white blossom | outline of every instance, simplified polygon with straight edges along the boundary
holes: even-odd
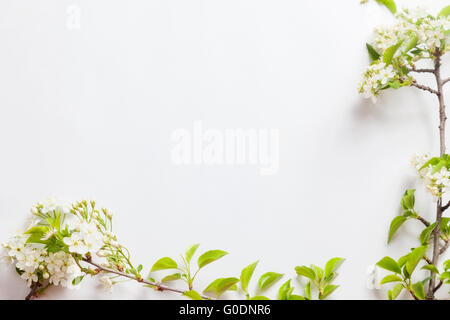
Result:
[[[430,158],[429,154],[421,155],[417,155],[417,154],[412,157],[411,163],[417,172],[419,176],[423,181],[426,189],[434,196],[436,201],[440,197],[450,189],[450,172],[444,165],[439,171],[433,172],[433,168],[431,164],[424,167],[426,163]]]
[[[414,63],[422,59],[432,58],[438,48],[443,52],[448,48],[442,46],[442,44],[448,43],[450,39],[446,32],[450,27],[450,18],[445,16],[439,17],[434,17],[428,14],[423,8],[419,8],[412,10],[405,9],[394,16],[396,20],[394,24],[389,26],[378,26],[375,30],[374,37],[370,44],[381,57],[372,63],[365,71],[362,80],[359,85],[359,92],[363,94],[366,98],[370,98],[375,103],[381,90],[388,88],[390,85],[395,84],[394,87],[398,87],[411,84],[414,80],[405,70],[415,68]],[[391,64],[390,59],[384,60],[384,55],[388,49],[394,46],[399,46],[393,57],[395,63]],[[387,67],[383,61],[385,61],[389,64]],[[416,43],[411,39],[418,39]],[[412,41],[415,45],[409,46]]]
[[[101,277],[100,276],[99,281],[103,286],[106,290],[111,290],[113,285],[113,282],[109,276],[105,275]]]

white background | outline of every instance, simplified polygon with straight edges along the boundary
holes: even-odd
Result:
[[[71,201],[85,197],[94,198],[115,213],[116,232],[122,242],[132,250],[134,260],[149,269],[156,259],[169,255],[175,258],[190,244],[201,242],[200,250],[225,249],[231,254],[204,269],[198,284],[199,289],[219,276],[238,276],[243,267],[260,258],[256,276],[268,271],[286,272],[286,277],[295,275],[294,266],[313,263],[323,265],[330,257],[341,256],[347,259],[336,282],[342,286],[332,296],[336,299],[364,299],[385,298],[385,291],[373,291],[366,288],[366,268],[387,254],[397,258],[419,243],[415,235],[422,227],[411,220],[388,247],[386,241],[389,222],[399,211],[399,200],[405,188],[418,187],[418,208],[423,216],[431,218],[433,214],[431,199],[416,182],[408,161],[414,152],[438,151],[437,104],[434,97],[410,88],[385,93],[377,106],[361,98],[356,89],[362,72],[368,61],[365,45],[374,26],[393,19],[388,11],[374,3],[361,6],[358,0],[286,0],[98,1],[30,1],[4,0],[0,3],[0,231],[2,241],[22,227],[32,203],[49,196]],[[201,120],[206,128],[271,128],[280,130],[280,171],[274,176],[262,176],[255,166],[174,166],[170,160],[171,133],[178,128],[191,129],[194,120]],[[127,283],[107,294],[90,279],[80,290],[54,289],[48,291],[44,298],[82,299],[157,299],[178,297]],[[0,265],[0,299],[22,299],[28,289],[9,266]],[[81,29],[73,30],[66,27],[68,5],[81,7]],[[448,1],[397,1],[402,5],[428,4],[432,12],[438,12]]]

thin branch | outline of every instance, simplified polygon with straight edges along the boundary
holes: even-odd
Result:
[[[418,216],[415,218],[417,219],[423,223],[424,225],[428,227],[430,224],[430,223],[423,218],[424,217]]]
[[[25,298],[25,300],[31,300],[38,295],[37,294],[37,293],[39,289],[40,285],[40,283],[38,282],[36,282],[31,285],[31,289],[29,293]]]
[[[448,201],[447,204],[441,207],[441,211],[443,212],[449,208],[450,206],[450,201]]]
[[[408,290],[414,299],[415,300],[419,300],[412,290]]]
[[[448,240],[445,241],[444,239],[445,243],[445,245],[444,245],[440,248],[439,255],[441,255],[447,250],[450,245],[450,241]]]
[[[434,74],[434,69],[413,69],[415,68],[409,70],[410,72],[423,73],[430,73]]]
[[[422,90],[427,91],[433,94],[438,95],[439,95],[438,91],[435,90],[427,86],[416,83],[418,82],[414,82],[410,85],[417,88],[418,88]]]
[[[178,289],[167,287],[160,284],[156,283],[143,279],[139,279],[134,276],[120,271],[107,268],[104,267],[90,260],[84,258],[83,261],[96,267],[98,272],[104,272],[111,273],[124,277],[155,287],[156,290],[161,291],[169,291],[181,294],[184,294],[186,291]],[[202,298],[207,300],[211,300],[212,298],[207,296],[201,295]]]
[[[450,81],[450,77],[442,81],[442,83],[443,85]]]
[[[436,94],[439,100],[439,128],[440,150],[440,156],[442,157],[446,152],[446,139],[445,135],[446,131],[446,120],[447,120],[445,103],[444,101],[443,82],[441,76],[441,58],[442,54],[441,50],[437,47],[434,57],[434,72],[437,88]],[[436,225],[433,231],[433,249],[432,264],[436,266],[438,261],[441,250],[440,245],[440,236],[441,232],[440,228],[443,212],[442,197],[438,199],[436,210]],[[431,277],[427,294],[427,299],[434,299],[434,291],[436,287],[436,273],[431,270]]]
[[[434,293],[438,291],[441,287],[443,285],[443,281],[441,280],[437,286],[435,287],[433,291],[434,291]]]

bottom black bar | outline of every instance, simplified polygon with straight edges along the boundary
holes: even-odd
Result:
[[[440,311],[445,312],[450,306],[450,301],[369,301],[365,300],[353,301],[348,300],[336,301],[241,301],[237,300],[219,301],[152,300],[92,300],[88,301],[76,300],[69,301],[65,300],[39,300],[29,301],[5,300],[0,302],[0,309],[5,310],[15,310],[14,313],[21,317],[27,315],[34,316],[41,315],[47,311],[53,313],[60,311],[65,315],[94,317],[116,317],[119,313],[130,315],[126,318],[155,319],[280,319],[321,319],[326,316],[357,316],[358,318],[375,317],[390,319],[397,315],[405,319],[409,316],[416,317],[425,310],[431,310],[435,313]]]

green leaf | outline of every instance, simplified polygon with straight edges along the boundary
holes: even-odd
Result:
[[[450,272],[448,271],[444,272],[440,275],[440,277],[442,280],[446,279],[450,279]]]
[[[368,43],[366,43],[366,45],[371,61],[375,61],[379,59],[380,58],[380,54]]]
[[[249,299],[250,300],[270,300],[270,299],[264,296],[255,296]]]
[[[237,291],[238,289],[238,288],[237,284],[232,285],[230,288],[227,289],[230,291]]]
[[[400,274],[401,272],[401,270],[399,266],[396,261],[391,258],[386,256],[377,263],[376,265],[382,268],[395,273]]]
[[[299,295],[295,295],[291,294],[288,299],[289,300],[306,300],[305,297],[303,297]]]
[[[417,33],[413,32],[410,36],[410,39],[408,43],[405,48],[404,53],[407,53],[412,49],[416,47],[418,43],[418,37]]]
[[[38,225],[29,229],[24,233],[27,234],[46,234],[44,233],[48,232],[49,228],[48,226]]]
[[[294,289],[295,288],[291,287],[291,279],[290,279],[284,283],[280,288],[278,294],[278,300],[289,300],[289,298],[291,294]]]
[[[392,14],[395,14],[397,12],[397,8],[395,3],[394,0],[375,0],[380,4],[381,4],[385,6],[390,10]]]
[[[183,295],[193,300],[203,300],[200,294],[197,292],[193,290],[189,290],[191,291],[187,291],[183,293]]]
[[[438,15],[438,17],[448,17],[450,14],[450,6],[447,6],[443,8]]]
[[[162,282],[166,282],[173,281],[181,279],[181,274],[179,273],[175,273],[164,277],[161,281]]]
[[[219,259],[228,254],[227,252],[220,250],[210,250],[201,255],[198,259],[198,267],[201,268]]]
[[[388,238],[388,242],[389,244],[392,238],[395,233],[400,227],[407,219],[406,217],[402,216],[396,216],[392,221],[390,225]]]
[[[446,261],[445,261],[443,265],[444,269],[445,270],[449,270],[450,268],[450,259]]]
[[[402,291],[404,288],[403,284],[397,284],[397,285],[393,287],[393,289],[388,291],[388,299],[391,300],[395,300]]]
[[[341,265],[345,260],[344,258],[343,258],[336,257],[331,259],[326,263],[325,268],[325,279],[329,278]]]
[[[399,48],[401,46],[402,42],[400,42],[395,45],[392,46],[385,50],[384,54],[383,55],[383,61],[386,65],[390,65],[395,54]]]
[[[318,280],[321,281],[323,278],[324,274],[324,270],[318,266],[314,265],[311,265],[311,266],[314,271],[316,275]]]
[[[415,189],[409,189],[407,190],[406,190],[401,200],[401,206],[403,210],[409,210],[414,209],[415,199]]]
[[[436,223],[434,223],[430,225],[423,230],[420,235],[420,241],[422,245],[427,245],[429,242],[431,236],[436,225]]]
[[[414,249],[411,253],[405,267],[409,275],[413,275],[412,274],[415,269],[417,265],[424,256],[426,252],[427,248],[427,246],[422,246]]]
[[[257,261],[249,265],[243,269],[240,276],[241,286],[244,292],[247,292],[248,286],[249,283],[251,279],[255,269],[259,261]]]
[[[187,263],[189,263],[196,251],[200,244],[194,244],[187,249],[185,253]]]
[[[423,284],[420,280],[419,282],[415,283],[412,287],[414,293],[417,298],[421,300],[425,300],[425,293]]]
[[[177,264],[174,260],[169,257],[165,257],[160,259],[152,266],[151,272],[168,269],[176,269],[178,268]]]
[[[398,259],[398,264],[401,269],[406,263],[409,258],[410,254],[410,253],[407,254]]]
[[[45,241],[46,246],[45,247],[47,251],[48,252],[55,253],[61,251],[68,252],[68,246],[62,241],[58,239],[52,238],[49,239]]]
[[[417,215],[417,213],[415,211],[411,210],[405,210],[402,215],[407,218],[410,217],[416,217]]]
[[[444,235],[448,235],[450,231],[450,217],[442,217],[441,219],[441,223],[440,227],[441,231]]]
[[[316,278],[316,274],[314,270],[306,266],[299,266],[295,267],[295,270],[298,275],[306,277],[314,281]]]
[[[388,275],[382,279],[380,283],[381,284],[383,284],[391,282],[399,282],[403,281],[399,276],[395,275]]]
[[[29,243],[34,243],[47,244],[48,242],[47,240],[43,240],[41,239],[45,236],[44,235],[43,233],[32,233],[28,238],[26,242]]]
[[[305,287],[305,294],[307,299],[310,300],[312,299],[311,290],[311,282],[308,282],[306,286]]]
[[[319,293],[319,299],[322,300],[326,298],[340,286],[337,285],[333,285],[329,284],[324,288],[323,293]]]
[[[428,270],[433,272],[437,274],[439,274],[440,273],[438,269],[436,268],[437,267],[431,264],[427,264],[429,265],[425,265],[420,269]]]
[[[393,89],[398,89],[402,87],[403,85],[399,80],[395,80],[390,82],[389,81],[388,86]]]
[[[204,291],[205,292],[215,292],[216,296],[219,297],[226,291],[228,290],[234,285],[239,282],[238,278],[231,277],[229,278],[220,278],[215,280],[209,285],[207,287]]]
[[[75,286],[79,284],[83,280],[84,276],[79,276],[75,278],[72,280],[72,285]]]
[[[274,272],[267,272],[260,277],[258,282],[258,286],[260,290],[263,290],[268,288],[283,277],[283,274],[278,273]]]

